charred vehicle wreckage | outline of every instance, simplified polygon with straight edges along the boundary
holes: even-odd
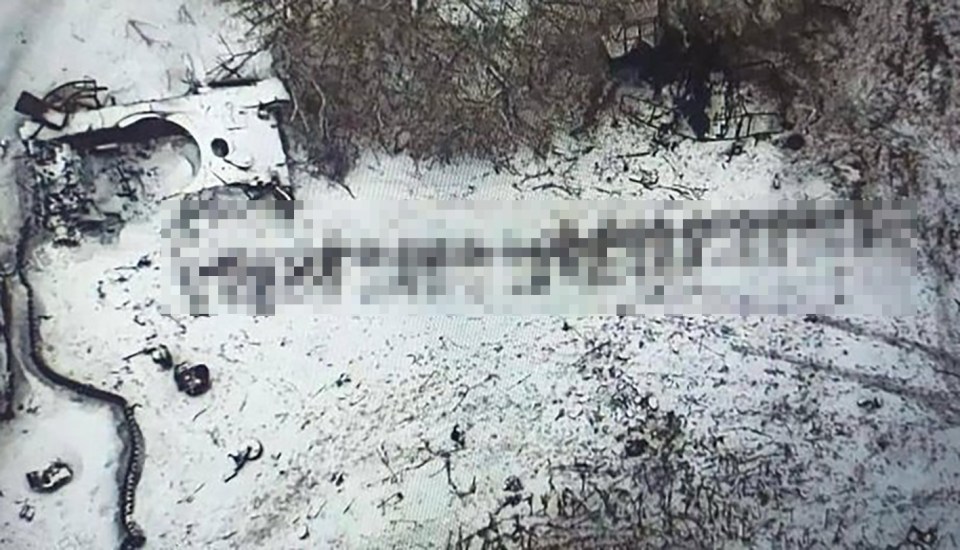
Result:
[[[136,191],[127,188],[136,175],[127,167],[118,168],[119,174],[111,174],[110,190],[95,183],[88,161],[90,156],[166,137],[183,137],[195,143],[200,157],[190,159],[194,178],[171,194],[182,195],[225,186],[236,186],[260,192],[268,191],[283,199],[291,198],[286,155],[277,112],[291,98],[278,78],[259,81],[241,80],[194,86],[188,94],[164,99],[121,104],[106,96],[107,89],[93,80],[68,81],[40,98],[26,91],[21,94],[15,109],[29,118],[20,129],[20,136],[25,145],[34,187],[36,216],[57,244],[75,245],[83,234],[90,232],[107,233],[125,221],[120,199],[137,200]]]

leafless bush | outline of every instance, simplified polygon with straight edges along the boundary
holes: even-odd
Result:
[[[417,158],[448,160],[463,155],[498,161],[522,147],[544,154],[556,132],[575,127],[586,107],[588,94],[605,79],[606,66],[600,38],[603,21],[627,9],[638,0],[604,0],[592,2],[507,1],[494,4],[461,0],[427,2],[358,0],[351,2],[308,0],[302,2],[238,0],[243,15],[260,30],[297,102],[291,114],[299,129],[312,139],[313,152],[318,155],[330,147],[351,148],[361,145],[378,145],[392,152],[406,152]]]
[[[296,101],[290,113],[298,143],[306,144],[313,164],[319,164],[328,175],[343,177],[361,146],[378,146],[390,152],[405,152],[418,159],[448,160],[464,156],[502,162],[522,148],[544,155],[558,133],[570,131],[594,120],[596,100],[609,81],[607,58],[602,38],[613,28],[649,14],[659,14],[660,23],[721,44],[732,62],[768,59],[785,68],[786,80],[775,84],[782,89],[812,90],[822,56],[809,45],[828,20],[843,18],[850,10],[817,0],[675,0],[417,0],[302,0],[225,0],[236,5],[273,54],[278,72],[286,81]]]

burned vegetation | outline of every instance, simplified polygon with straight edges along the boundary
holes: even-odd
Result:
[[[753,12],[740,5],[723,8],[712,2],[637,0],[601,0],[593,2],[502,1],[477,3],[460,0],[425,2],[361,0],[347,3],[232,0],[271,53],[295,100],[286,116],[314,166],[337,181],[345,176],[362,147],[369,146],[422,159],[447,161],[463,156],[495,161],[503,168],[518,150],[546,155],[560,134],[586,135],[609,113],[658,130],[661,135],[700,140],[733,140],[774,135],[796,124],[792,104],[804,61],[801,43],[830,28],[846,11],[825,9],[812,0],[765,1]]]

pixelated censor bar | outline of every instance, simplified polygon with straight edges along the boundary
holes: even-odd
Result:
[[[793,313],[905,314],[918,297],[915,222],[913,206],[900,202],[858,201],[821,201],[713,206],[697,202],[605,201],[336,201],[312,202],[233,199],[184,199],[172,209],[163,230],[170,246],[171,312],[191,314],[243,313],[272,314],[293,306],[307,306],[318,312],[500,314]]]

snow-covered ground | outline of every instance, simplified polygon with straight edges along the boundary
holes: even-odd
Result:
[[[148,535],[148,548],[369,548],[446,547],[488,526],[482,537],[503,542],[516,526],[539,529],[538,547],[591,547],[587,539],[626,537],[643,509],[647,541],[663,542],[668,509],[676,516],[673,533],[694,533],[706,547],[885,547],[935,527],[938,548],[960,546],[960,405],[956,405],[958,361],[940,349],[958,351],[949,328],[956,320],[956,305],[921,272],[915,316],[808,319],[797,317],[664,316],[559,318],[546,316],[349,316],[296,314],[194,317],[165,314],[167,245],[160,237],[164,208],[155,202],[112,243],[86,242],[76,250],[44,246],[34,256],[32,278],[43,307],[44,348],[51,365],[69,376],[117,391],[136,404],[148,451],[135,514]],[[819,199],[832,197],[831,182],[797,168],[788,154],[768,143],[748,144],[744,154],[727,159],[725,144],[682,144],[676,151],[647,156],[649,137],[637,129],[603,130],[592,153],[529,164],[529,175],[553,168],[553,179],[498,175],[482,164],[421,167],[408,160],[368,152],[345,183],[360,200],[392,198],[484,198],[533,200],[567,194],[561,188],[536,189],[547,181],[577,190],[582,198]],[[32,2],[12,0],[0,7],[0,29],[11,54],[0,61],[0,105],[11,105],[23,88],[39,93],[66,79],[92,75],[124,101],[184,92],[187,57],[203,75],[229,47],[238,50],[243,28],[212,2],[163,3],[90,1]],[[22,549],[114,547],[118,439],[109,410],[46,386],[28,373],[15,419],[0,425],[0,547]],[[195,399],[178,392],[171,374],[134,352],[162,342],[177,359],[210,366],[213,390]],[[181,187],[191,168],[172,141],[157,147],[143,181],[153,196]],[[57,457],[74,466],[74,481],[51,495],[31,493],[23,475]],[[299,173],[300,196],[317,205],[344,190]],[[235,454],[258,439],[265,453],[228,482]],[[631,180],[654,171],[660,181],[650,189]],[[12,139],[15,119],[5,108],[0,127]],[[658,471],[651,457],[669,458],[673,473]],[[127,22],[140,21],[145,41]]]

